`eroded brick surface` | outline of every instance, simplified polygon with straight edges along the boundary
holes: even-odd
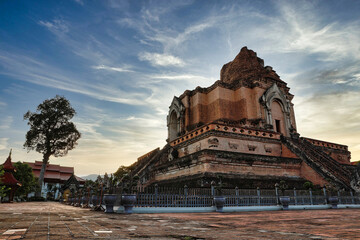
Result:
[[[24,203],[0,204],[0,239],[137,239],[360,239],[360,209],[297,211],[254,212],[232,213],[222,214],[218,213],[166,214],[134,214],[130,215],[116,214],[107,214],[50,202],[44,203]]]

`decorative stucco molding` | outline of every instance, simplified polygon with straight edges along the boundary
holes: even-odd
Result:
[[[290,101],[288,100],[286,96],[279,88],[275,82],[271,87],[267,89],[263,95],[261,96],[260,101],[264,107],[265,113],[266,124],[273,125],[273,122],[271,109],[271,105],[273,101],[277,101],[279,103],[284,114],[284,116],[286,136],[289,136],[291,131],[292,126],[290,117],[291,111]]]
[[[179,98],[175,97],[174,97],[172,102],[169,108],[169,112],[167,117],[168,137],[168,141],[171,141],[178,137],[178,136],[184,129],[184,120],[185,108]]]

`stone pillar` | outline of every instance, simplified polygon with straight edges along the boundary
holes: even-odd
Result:
[[[185,202],[185,207],[189,207],[187,206],[188,200],[187,201],[188,192],[188,187],[186,184],[184,187]]]
[[[356,204],[355,203],[353,192],[351,189],[350,192],[352,204]]]
[[[325,203],[323,204],[327,204],[327,195],[326,188],[324,185],[323,189],[323,193],[325,198]]]
[[[279,186],[279,185],[277,182],[275,185],[275,189],[276,199],[277,205],[280,205],[279,196],[278,190]]]
[[[260,189],[261,188],[257,187],[257,190],[258,202],[259,207],[261,204],[261,194]]]
[[[155,207],[157,207],[158,197],[158,184],[155,184]]]
[[[212,181],[211,184],[211,195],[214,196],[215,196],[215,181]]]
[[[294,197],[295,205],[297,205],[297,195],[295,186],[293,190],[294,192]]]
[[[310,202],[311,205],[313,205],[313,199],[312,190],[313,189],[309,188]]]
[[[236,205],[239,206],[239,189],[236,185],[235,189],[236,197]]]

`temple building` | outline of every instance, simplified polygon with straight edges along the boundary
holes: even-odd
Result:
[[[289,186],[301,188],[304,182],[309,181],[316,185],[334,184],[341,188],[359,190],[359,174],[355,166],[350,164],[350,153],[347,146],[335,143],[303,137],[298,133],[294,111],[293,97],[288,86],[270,66],[264,66],[264,62],[255,52],[244,47],[234,60],[224,65],[221,70],[219,80],[209,87],[205,88],[199,87],[193,90],[186,90],[181,96],[173,98],[167,117],[168,135],[167,143],[162,149],[158,148],[138,158],[132,173],[138,175],[142,186],[147,186],[155,184],[166,186],[175,186],[204,187],[209,186],[210,182],[221,175],[227,187],[260,188],[273,188],[275,183],[285,179]]]
[[[14,196],[16,191],[20,186],[21,188],[21,184],[13,175],[13,174],[16,170],[12,163],[11,158],[11,150],[9,154],[9,155],[5,162],[3,163],[2,167],[4,171],[4,175],[0,177],[0,184],[6,186],[8,190],[7,191],[7,195],[4,199],[0,199],[2,203],[3,202],[13,202]]]
[[[61,166],[56,164],[50,164],[48,163],[45,170],[44,179],[41,196],[46,198],[48,193],[55,189],[54,199],[57,199],[59,195],[60,191],[64,184],[68,182],[69,179],[75,178],[79,185],[83,185],[85,182],[85,180],[81,178],[74,175],[74,168],[72,167]],[[42,165],[42,161],[36,161],[34,162],[23,162],[30,166],[35,177],[39,178]],[[36,194],[34,193],[29,196]]]

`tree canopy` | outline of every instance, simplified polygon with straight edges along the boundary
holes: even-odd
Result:
[[[13,173],[14,177],[21,183],[21,187],[20,187],[16,190],[15,195],[21,198],[27,198],[27,195],[32,192],[36,191],[38,187],[38,184],[36,179],[32,171],[32,168],[26,163],[17,162],[13,164],[17,171]]]
[[[24,120],[28,120],[28,125],[30,125],[30,129],[26,135],[26,141],[24,144],[28,151],[34,150],[45,155],[60,157],[65,155],[76,146],[77,142],[81,135],[76,128],[75,123],[68,121],[73,118],[76,113],[74,109],[71,106],[69,101],[65,98],[57,95],[55,98],[46,100],[37,107],[37,112],[32,112],[28,111],[24,116]]]
[[[114,176],[120,180],[124,175],[129,173],[131,170],[130,171],[129,166],[124,166],[122,164],[114,174]]]
[[[26,135],[26,140],[24,144],[28,151],[35,150],[43,155],[43,163],[39,179],[39,184],[41,188],[42,186],[46,165],[51,155],[52,156],[59,157],[64,156],[77,145],[77,141],[81,136],[74,123],[69,120],[75,116],[76,112],[71,106],[69,101],[64,97],[58,95],[54,98],[45,100],[37,107],[37,112],[32,112],[28,111],[24,116],[24,120],[28,120],[28,124],[30,128]]]
[[[2,184],[2,181],[1,181],[4,174],[4,171],[2,166],[0,166],[0,201],[1,203],[1,198],[5,197],[6,195],[6,191],[8,190],[5,185]]]

